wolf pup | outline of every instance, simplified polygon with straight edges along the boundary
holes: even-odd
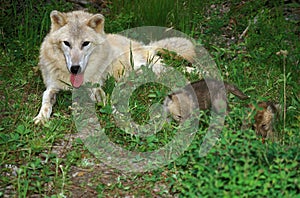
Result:
[[[157,56],[157,52],[163,49],[173,51],[189,61],[193,61],[195,54],[195,48],[193,44],[190,40],[179,37],[172,37],[152,42],[147,45],[117,34],[106,34],[104,31],[104,16],[100,14],[92,14],[82,11],[75,11],[67,13],[63,13],[58,11],[52,11],[50,15],[51,21],[51,29],[47,36],[45,37],[40,49],[39,65],[46,88],[43,94],[42,103],[39,113],[34,119],[35,124],[42,122],[43,124],[50,116],[52,111],[52,107],[56,99],[56,93],[61,90],[68,90],[73,87],[78,88],[87,82],[100,84],[100,87],[93,89],[92,97],[96,100],[100,99],[103,92],[101,87],[109,74],[114,76],[117,79],[122,77],[124,70],[131,70],[131,54],[134,62],[134,70],[139,69],[142,65],[146,65],[148,58]],[[162,61],[156,61],[153,67],[153,71],[158,74],[161,70],[163,65]]]
[[[251,110],[255,112],[254,119],[255,123],[254,121],[253,127],[257,135],[262,137],[262,141],[264,142],[264,139],[269,138],[274,140],[275,136],[273,129],[274,127],[274,121],[276,117],[278,117],[281,107],[279,104],[274,104],[273,102],[267,101],[269,102],[259,102],[256,106],[252,104],[248,106]]]
[[[194,82],[180,90],[170,94],[165,98],[163,106],[166,111],[172,115],[173,119],[180,122],[186,119],[192,112],[197,105],[194,103],[198,102],[198,106],[200,110],[206,110],[211,107],[217,112],[223,111],[218,105],[221,101],[226,102],[227,109],[229,109],[227,100],[226,96],[226,92],[230,92],[239,98],[243,100],[250,98],[235,86],[226,82],[224,82],[212,79],[205,79],[207,80],[202,80]],[[196,98],[192,97],[192,92],[196,93],[195,94]]]

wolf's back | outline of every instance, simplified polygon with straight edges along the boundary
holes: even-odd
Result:
[[[188,39],[181,37],[170,37],[172,38],[167,38],[157,41],[152,42],[148,45],[151,46],[157,51],[155,52],[163,52],[163,50],[167,50],[172,52],[176,52],[177,54],[190,62],[194,62],[195,56],[196,58],[196,53],[194,44]]]

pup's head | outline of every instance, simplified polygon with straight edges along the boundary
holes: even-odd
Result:
[[[167,96],[164,101],[164,108],[166,112],[170,113],[174,120],[181,122],[188,118],[193,111],[194,106],[193,100],[191,95],[184,91],[178,91],[180,92],[173,93]]]
[[[97,14],[93,15],[82,11],[76,11],[68,13],[63,13],[56,11],[52,11],[50,15],[51,21],[51,37],[56,40],[54,41],[57,48],[61,50],[64,55],[66,62],[67,69],[70,73],[70,81],[73,87],[80,87],[83,82],[84,78],[84,72],[86,68],[91,54],[95,47],[100,44],[104,41],[104,18],[101,14]]]
[[[272,135],[273,131],[274,123],[275,118],[280,111],[280,107],[281,108],[279,104],[274,104],[271,102],[259,102],[256,106],[252,104],[249,105],[249,106],[252,110],[256,112],[254,118],[255,122],[253,126],[255,131],[258,136],[263,136],[261,137],[265,138],[269,136]]]

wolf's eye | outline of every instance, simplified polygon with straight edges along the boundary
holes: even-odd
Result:
[[[82,47],[85,47],[89,45],[91,43],[88,41],[86,41],[82,43]]]
[[[175,115],[175,119],[178,121],[180,121],[182,118],[183,117],[179,115]]]
[[[70,48],[71,48],[71,44],[67,41],[63,41],[64,45],[65,45]]]
[[[268,130],[266,129],[268,128],[266,124],[264,124],[261,126],[264,130]]]

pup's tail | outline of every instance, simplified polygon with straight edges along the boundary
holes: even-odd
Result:
[[[239,99],[244,100],[248,99],[250,97],[246,95],[240,90],[235,86],[231,84],[227,83],[224,82],[224,83],[226,90],[227,90],[231,93],[238,97]]]
[[[196,56],[196,50],[194,44],[188,39],[181,37],[170,37],[172,38],[161,39],[163,40],[155,41],[150,43],[149,46],[153,47],[156,53],[165,54],[167,53],[172,56],[174,57],[172,58],[179,58],[176,56],[179,56],[183,58],[192,63],[193,63]],[[169,52],[174,52],[177,54],[168,53]]]

